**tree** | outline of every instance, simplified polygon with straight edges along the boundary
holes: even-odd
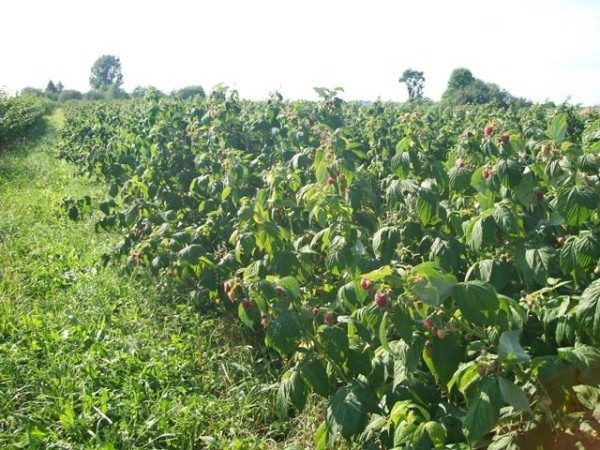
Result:
[[[442,97],[443,101],[453,105],[478,104],[492,103],[504,107],[511,105],[515,99],[510,93],[493,83],[487,83],[480,79],[474,77],[470,70],[465,68],[457,68],[452,73],[449,79],[447,88]]]
[[[161,98],[165,96],[165,94],[156,88],[152,86],[142,87],[144,86],[137,86],[131,93],[131,97],[136,98],[143,98],[149,96],[157,98]]]
[[[184,99],[186,99],[197,96],[204,98],[206,95],[204,89],[199,85],[193,85],[191,86],[187,86],[173,93],[177,97]]]
[[[91,69],[91,73],[89,81],[93,89],[103,90],[112,86],[117,88],[121,86],[123,82],[123,78],[120,59],[112,55],[104,55],[97,59]]]
[[[452,90],[461,89],[466,87],[471,84],[476,80],[469,69],[463,68],[458,68],[453,70],[449,79],[448,84],[448,90]]]
[[[63,91],[64,87],[61,81],[60,81],[56,84],[56,88],[59,94],[60,93]]]
[[[62,102],[64,101],[71,100],[80,100],[83,98],[83,94],[77,90],[73,90],[67,89],[68,90],[63,90],[59,95],[58,100]]]
[[[57,94],[58,92],[58,90],[52,80],[50,80],[47,85],[46,89],[46,93],[51,94]]]
[[[399,82],[406,84],[408,92],[409,97],[409,101],[418,101],[423,99],[423,91],[425,79],[424,76],[424,72],[411,69],[406,69],[399,80]]]
[[[40,89],[32,87],[24,87],[19,93],[19,95],[26,96],[41,97],[39,98],[46,97],[46,96],[45,92]],[[0,90],[0,97],[2,97],[2,93]]]

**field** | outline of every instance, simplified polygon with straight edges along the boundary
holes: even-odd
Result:
[[[317,89],[321,101],[286,101],[277,94],[262,102],[241,101],[236,92],[222,88],[205,98],[177,99],[148,95],[142,100],[69,103],[46,117],[46,128],[11,146],[0,158],[0,446],[8,448],[310,448],[415,449],[598,448],[600,377],[600,116],[569,106],[537,105],[506,108],[419,103],[366,105],[343,102],[335,90]]]

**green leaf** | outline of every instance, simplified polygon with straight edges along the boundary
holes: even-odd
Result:
[[[600,343],[600,280],[595,280],[583,292],[575,310],[578,323],[579,323],[583,331],[596,343]]]
[[[435,337],[430,341],[429,345],[423,352],[423,358],[430,371],[438,384],[446,385],[452,378],[459,365],[465,356],[464,347],[460,344],[455,335],[452,333],[446,336],[444,340]]]
[[[181,250],[178,255],[184,261],[192,265],[197,263],[200,259],[204,252],[202,246],[197,244],[191,244],[193,245],[188,245]]]
[[[515,212],[515,206],[509,202],[502,202],[497,204],[493,210],[492,215],[497,226],[507,235],[518,233],[520,230],[519,222]]]
[[[501,290],[509,283],[512,281],[511,276],[512,271],[510,265],[501,261],[489,259],[485,259],[478,262],[474,268],[479,275],[479,279],[485,282],[492,284],[496,290]],[[465,280],[468,281],[471,277]]]
[[[556,145],[560,145],[563,141],[566,135],[567,129],[567,116],[564,112],[559,114],[556,114],[548,126],[546,132],[548,136],[553,140]]]
[[[423,225],[428,225],[436,221],[438,217],[439,203],[436,194],[430,190],[420,189],[417,194],[416,203],[416,208],[419,219]]]
[[[326,421],[322,421],[314,435],[315,446],[315,450],[327,450],[328,438],[328,434],[329,434]]]
[[[379,281],[384,279],[391,275],[393,272],[392,268],[388,264],[377,269],[365,274],[361,275],[360,279],[361,278],[365,278],[374,281]]]
[[[571,348],[562,348],[558,349],[558,353],[561,358],[567,361],[577,368],[578,372],[578,381],[581,383],[591,385],[600,385],[600,349],[587,345],[578,345],[577,347]]]
[[[492,244],[494,239],[494,219],[489,215],[483,215],[474,218],[468,223],[465,231],[466,243],[474,250],[480,250]]]
[[[525,394],[521,388],[510,381],[502,377],[498,377],[500,391],[505,402],[517,410],[531,413],[531,408],[529,403]]]
[[[519,330],[504,331],[500,337],[498,351],[498,355],[501,360],[506,361],[523,363],[524,362],[528,362],[531,358],[524,350],[519,341],[521,331]]]
[[[402,179],[407,177],[410,173],[410,158],[409,153],[405,151],[402,151],[397,153],[392,157],[391,162],[391,168],[392,172],[398,177]],[[403,140],[408,138],[405,137]]]
[[[355,282],[350,282],[342,286],[338,291],[337,297],[340,302],[348,311],[353,312],[361,306],[367,296],[367,291],[361,289],[358,282],[354,281]]]
[[[368,387],[356,381],[354,381],[349,384],[338,389],[332,399],[327,411],[327,424],[332,433],[340,432],[342,436],[348,439],[361,433],[364,429],[367,423],[367,416],[368,412],[377,410],[377,401],[374,395]]]
[[[473,382],[477,381],[480,377],[477,370],[478,366],[477,362],[471,361],[467,363],[461,363],[456,371],[450,380],[448,381],[447,386],[448,391],[451,391],[454,386],[464,395],[466,395],[466,391]]]
[[[308,394],[306,386],[304,383],[297,370],[292,369],[284,374],[280,383],[277,398],[277,403],[278,413],[280,417],[285,417],[287,414],[288,404],[292,404],[298,411],[303,411],[306,402]]]
[[[276,284],[288,293],[292,298],[297,299],[301,297],[301,294],[299,284],[296,278],[292,277],[293,276],[289,276],[276,280]]]
[[[564,219],[566,224],[572,226],[579,226],[589,219],[598,205],[598,196],[595,190],[591,186],[583,185],[574,185],[560,190],[556,199],[556,210]]]
[[[380,258],[384,262],[390,262],[395,253],[396,248],[400,241],[400,235],[399,230],[395,227],[383,227],[376,232],[373,237],[373,251],[376,257]]]
[[[456,192],[461,192],[465,190],[469,187],[473,171],[466,166],[461,167],[457,166],[453,166],[448,172],[449,180],[449,186],[451,191]]]
[[[414,267],[410,273],[408,280],[409,288],[419,299],[428,304],[434,306],[438,306],[451,295],[453,287],[456,285],[457,281],[453,274],[445,273],[434,263],[430,262],[425,262]]]
[[[447,433],[444,426],[438,422],[432,421],[428,421],[430,422],[425,423],[424,427],[427,434],[432,443],[435,447],[439,447],[443,446],[447,437]]]
[[[499,302],[498,297],[493,287],[486,283],[479,281],[470,281],[468,282],[458,283],[454,288],[452,293],[457,305],[465,319],[474,324],[479,325],[493,325],[496,323],[499,309]]]
[[[523,279],[526,283],[532,281],[542,286],[546,285],[546,280],[554,270],[557,264],[555,251],[552,247],[545,245],[539,247],[527,248],[523,245],[518,245],[515,250],[515,265],[522,275]]]
[[[463,426],[465,435],[470,443],[474,444],[491,431],[495,427],[499,417],[499,413],[502,401],[499,387],[496,381],[493,377],[489,376],[482,379],[477,385],[470,388],[467,398],[468,409],[463,421]]]
[[[326,355],[332,360],[338,364],[343,364],[347,358],[349,347],[349,341],[345,330],[338,326],[333,327],[327,326],[322,326],[318,332],[318,340]]]
[[[591,410],[598,408],[600,401],[600,388],[592,386],[580,385],[572,387],[576,394],[577,398],[582,405],[587,408]]]
[[[413,321],[410,315],[408,309],[404,305],[400,305],[394,304],[392,311],[392,322],[394,329],[395,333],[403,340],[408,344],[411,342],[413,331]]]
[[[246,310],[240,302],[238,305],[238,316],[244,325],[252,329],[254,328],[254,321],[250,314],[248,313],[252,310],[248,311]]]
[[[515,160],[509,159],[500,159],[494,167],[494,171],[497,175],[502,185],[509,188],[514,188],[521,182],[523,174],[523,168]]]
[[[270,321],[267,327],[265,341],[266,345],[273,348],[284,356],[290,355],[297,349],[302,337],[302,333],[299,321],[296,313],[290,310],[286,310]]]
[[[319,359],[314,358],[310,358],[304,360],[298,367],[299,372],[305,382],[313,391],[319,395],[326,397],[329,392],[329,381],[325,366]]]

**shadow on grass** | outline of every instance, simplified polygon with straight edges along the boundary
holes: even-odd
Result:
[[[22,163],[24,159],[28,158],[47,137],[57,131],[51,121],[51,116],[44,116],[34,127],[30,128],[25,136],[4,145],[0,148],[0,185],[14,181],[18,179],[32,179],[35,175],[33,168],[27,165]]]

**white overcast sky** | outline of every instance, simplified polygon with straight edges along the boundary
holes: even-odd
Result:
[[[44,87],[49,79],[61,80],[66,88],[88,90],[89,70],[95,59],[102,54],[114,54],[121,58],[126,90],[132,90],[137,85],[153,85],[165,91],[191,84],[200,84],[208,89],[220,82],[238,89],[242,97],[263,98],[276,89],[289,98],[315,98],[312,86],[344,86],[346,99],[365,99],[404,100],[407,94],[397,78],[408,67],[425,71],[427,96],[437,100],[445,88],[451,69],[462,66],[471,69],[475,76],[498,84],[514,94],[538,101],[548,99],[559,102],[570,96],[572,103],[600,104],[600,0],[387,0],[354,1],[350,0],[170,0],[166,1],[102,0],[3,0],[0,4],[0,88],[13,92],[27,86]]]

